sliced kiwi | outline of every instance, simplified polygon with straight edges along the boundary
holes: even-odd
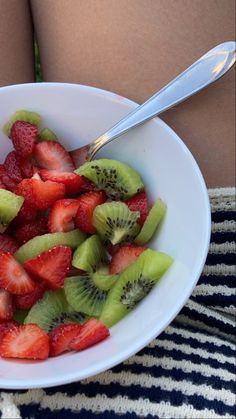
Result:
[[[73,255],[72,265],[77,268],[86,271],[86,272],[95,271],[98,264],[100,264],[101,260],[105,261],[106,255],[105,248],[104,248],[100,238],[96,234],[87,239],[80,245],[78,247],[75,251]]]
[[[151,239],[155,232],[158,226],[164,217],[166,213],[167,208],[165,203],[160,199],[159,198],[151,209],[138,235],[135,239],[135,243],[139,245],[143,245],[146,243]]]
[[[76,229],[69,232],[59,232],[41,235],[42,236],[37,236],[27,242],[18,249],[15,254],[15,258],[21,263],[23,263],[27,260],[31,259],[55,246],[61,245],[70,246],[71,248],[75,248],[79,245],[85,240],[86,236],[80,230]]]
[[[83,323],[86,318],[82,313],[75,312],[69,305],[65,297],[64,290],[59,290],[55,291],[49,291],[45,292],[43,298],[36,303],[30,310],[24,321],[25,324],[34,323],[38,325],[47,332],[49,332],[54,328],[59,325],[63,323]]]
[[[107,267],[106,272],[99,270],[93,273],[92,278],[95,285],[100,289],[104,291],[109,291],[116,282],[118,279],[119,275],[115,274],[109,274],[109,271]]]
[[[17,121],[22,121],[31,123],[37,125],[39,125],[41,118],[39,114],[35,112],[33,112],[26,110],[17,110],[10,118],[8,122],[4,125],[3,130],[3,131],[9,138],[10,134],[12,125]]]
[[[108,159],[101,159],[90,162],[87,162],[81,166],[74,172],[85,177],[92,181],[98,188],[104,190],[108,196],[114,199],[118,200],[122,200],[127,199],[131,197],[143,189],[144,187],[142,180],[139,174],[132,168],[126,164],[119,161]]]
[[[19,211],[24,201],[24,198],[4,189],[0,189],[0,233],[3,233],[6,229],[9,223],[15,218]]]
[[[138,234],[140,228],[137,222],[140,216],[139,212],[130,211],[127,205],[121,202],[109,202],[97,206],[94,211],[93,216],[93,223],[97,231],[102,238],[106,241],[110,241],[114,245],[126,240],[130,240]]]
[[[65,294],[68,302],[74,309],[74,310],[82,312],[88,315],[97,317],[100,315],[107,296],[107,292],[98,288],[93,279],[93,274],[88,274],[86,275],[71,277],[66,279],[64,285]]]
[[[126,270],[122,272],[117,281],[109,292],[101,314],[100,319],[107,327],[111,327],[120,320],[127,314],[149,293],[153,286],[167,270],[170,266],[172,262],[172,258],[166,254],[147,249],[147,250],[143,252],[135,262],[129,266]]]
[[[55,133],[51,130],[47,128],[45,128],[41,130],[38,136],[38,141],[58,141],[58,139]]]

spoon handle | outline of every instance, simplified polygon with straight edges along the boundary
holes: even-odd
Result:
[[[96,152],[107,143],[116,138],[135,126],[139,125],[170,108],[183,101],[215,81],[225,74],[232,66],[235,61],[235,51],[236,43],[232,41],[223,43],[217,46],[209,51],[183,72],[144,103],[135,109],[105,133],[89,145],[88,154],[88,159],[92,159]]]

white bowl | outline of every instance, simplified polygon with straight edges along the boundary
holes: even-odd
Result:
[[[70,353],[42,362],[0,360],[0,388],[19,389],[54,386],[80,380],[108,369],[136,353],[164,330],[179,312],[191,294],[202,271],[208,250],[210,234],[210,210],[207,190],[199,168],[190,152],[178,136],[158,117],[142,126],[132,130],[101,150],[97,156],[118,159],[131,165],[142,175],[149,197],[153,201],[160,196],[167,204],[168,212],[159,232],[151,244],[152,248],[166,252],[174,258],[174,264],[152,291],[130,314],[111,329],[111,337],[96,346],[79,353]],[[44,125],[55,131],[67,149],[72,149],[86,144],[104,132],[117,121],[137,106],[134,102],[106,91],[80,85],[49,83],[19,85],[0,88],[0,127],[4,124],[15,110],[24,108],[39,112],[42,116]],[[1,162],[12,147],[11,141],[0,132],[0,154]]]

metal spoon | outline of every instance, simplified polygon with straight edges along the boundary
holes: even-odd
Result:
[[[220,44],[208,52],[149,99],[131,112],[106,132],[89,144],[78,149],[71,151],[71,155],[77,167],[87,161],[93,159],[95,155],[103,146],[129,130],[130,129],[147,121],[168,109],[183,101],[217,80],[221,77],[232,67],[235,62],[235,57],[236,43],[232,41]]]

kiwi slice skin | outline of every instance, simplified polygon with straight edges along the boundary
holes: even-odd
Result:
[[[94,271],[102,259],[104,260],[106,256],[105,250],[100,239],[97,235],[93,235],[85,240],[82,244],[78,246],[73,255],[72,265],[77,268],[85,271],[90,272]]]
[[[80,311],[88,315],[97,317],[100,315],[107,296],[107,292],[98,288],[94,283],[92,275],[87,275],[72,277],[66,279],[64,285],[65,294],[68,302],[73,307],[75,311]]]
[[[26,317],[28,314],[29,310],[17,309],[14,314],[13,319],[20,324],[24,324],[24,321]]]
[[[136,261],[123,271],[114,285],[109,292],[100,317],[99,320],[104,323],[108,328],[114,325],[133,309],[151,290],[154,285],[172,264],[172,258],[166,254],[149,249],[148,249],[142,253]]]
[[[51,130],[47,128],[45,128],[41,130],[39,134],[38,139],[39,143],[41,141],[58,141],[58,139],[55,133]]]
[[[116,160],[108,159],[99,159],[91,162],[87,162],[78,168],[75,172],[76,173],[84,176],[93,182],[99,189],[104,190],[109,197],[116,200],[124,200],[129,198],[141,191],[144,187],[142,180],[139,174],[132,168],[126,164]]]
[[[69,305],[65,297],[64,291],[65,290],[61,289],[56,291],[49,291],[45,292],[44,296],[30,309],[24,321],[24,324],[35,323],[48,333],[54,328],[59,325],[63,323],[83,323],[86,317],[80,313],[76,313]]]
[[[109,202],[97,206],[94,211],[93,216],[93,224],[101,237],[106,241],[110,241],[114,245],[119,243],[123,241],[127,241],[136,236],[140,228],[137,222],[140,215],[139,212],[130,211],[126,204],[119,202]]]
[[[14,255],[18,262],[23,263],[28,260],[33,258],[55,246],[62,245],[68,246],[72,248],[75,248],[82,243],[87,236],[78,229],[68,232],[59,232],[46,234],[39,236],[35,237],[24,244],[16,251]]]
[[[10,137],[11,129],[12,125],[17,121],[21,121],[28,122],[32,124],[39,125],[41,118],[39,114],[38,113],[26,110],[17,110],[10,118],[8,122],[4,125],[3,130],[4,133],[9,137]]]
[[[6,229],[8,225],[17,215],[23,204],[24,200],[24,198],[4,189],[0,189],[0,233],[3,233]]]
[[[136,240],[134,240],[137,245],[143,245],[145,244],[151,239],[155,232],[157,228],[163,219],[166,213],[167,209],[167,207],[165,203],[160,199],[159,198],[151,209],[139,233],[135,239]]]

